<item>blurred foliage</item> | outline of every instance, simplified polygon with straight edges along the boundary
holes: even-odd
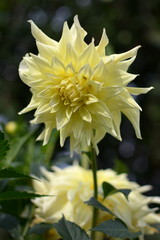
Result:
[[[160,149],[159,145],[160,121],[160,109],[159,105],[160,97],[159,93],[160,89],[159,77],[160,73],[160,62],[159,58],[160,50],[160,17],[159,13],[160,5],[160,0],[150,0],[146,1],[138,0],[80,0],[31,0],[0,0],[0,42],[1,46],[0,53],[0,86],[1,92],[0,113],[0,122],[4,125],[9,121],[17,120],[19,130],[7,133],[12,138],[16,138],[18,142],[21,142],[21,137],[24,136],[24,132],[30,131],[29,127],[24,124],[24,119],[16,114],[28,104],[31,96],[28,87],[23,84],[18,75],[18,66],[24,55],[28,52],[37,53],[36,44],[30,32],[30,27],[26,20],[32,19],[46,34],[55,39],[59,40],[63,23],[66,19],[70,25],[75,14],[78,14],[82,26],[87,30],[88,34],[85,41],[90,42],[93,35],[97,44],[100,39],[103,27],[105,27],[110,41],[110,45],[107,49],[108,54],[114,52],[119,53],[128,50],[137,45],[142,45],[136,60],[130,69],[131,72],[140,74],[135,81],[136,86],[154,86],[156,90],[152,90],[149,94],[137,98],[138,103],[142,106],[143,110],[141,117],[141,125],[143,140],[136,140],[133,127],[125,117],[122,122],[122,130],[123,142],[120,142],[107,135],[99,145],[100,150],[99,159],[99,167],[110,167],[117,166],[115,163],[116,159],[121,159],[128,166],[130,178],[137,181],[141,184],[149,183],[155,185],[154,193],[159,195],[160,180],[159,176],[160,172]],[[44,157],[43,151],[47,151],[50,159],[52,156],[52,147],[47,147],[47,150],[39,144],[35,143],[35,139],[31,136],[28,144],[24,144],[20,151],[16,162],[12,161],[12,165],[16,164],[19,169],[26,164],[25,173],[29,172],[30,163],[33,161],[36,165],[35,159],[38,159],[41,164]],[[57,143],[56,148],[56,154],[61,159],[68,159],[68,155],[65,150],[64,156],[59,155],[59,146]],[[30,113],[24,116],[26,123],[33,117]],[[36,166],[32,166],[36,172]]]

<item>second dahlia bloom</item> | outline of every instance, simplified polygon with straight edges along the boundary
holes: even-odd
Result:
[[[42,171],[44,177],[39,181],[33,180],[33,186],[36,193],[52,195],[51,197],[37,198],[33,200],[34,204],[36,205],[35,216],[35,222],[48,222],[53,223],[59,221],[63,214],[67,220],[75,222],[87,231],[92,227],[92,217],[93,211],[92,207],[85,204],[84,201],[87,201],[94,196],[92,170],[87,170],[78,166],[71,166],[64,169],[53,167],[54,172],[50,172],[43,168]],[[160,222],[160,216],[154,212],[157,209],[150,209],[147,204],[154,203],[160,203],[160,197],[147,197],[141,193],[150,190],[150,186],[141,187],[136,183],[128,180],[126,174],[122,174],[118,175],[115,171],[109,169],[105,170],[97,170],[98,184],[98,200],[109,209],[126,224],[130,231],[136,232],[137,231],[142,231],[142,233],[147,233],[151,234],[156,230],[149,225],[151,224]],[[108,182],[118,189],[126,188],[131,189],[131,193],[129,194],[128,201],[122,193],[118,193],[108,196],[104,199],[103,198],[102,184],[104,181]],[[98,223],[113,218],[112,214],[100,211],[99,214]]]
[[[19,113],[24,113],[36,109],[34,116],[36,117],[31,121],[33,124],[42,123],[46,124],[44,130],[38,138],[38,140],[44,140],[44,145],[48,142],[52,129],[57,128],[60,132],[60,143],[62,147],[65,140],[69,135],[70,139],[71,152],[82,142],[89,146],[92,143],[98,154],[97,143],[108,133],[121,140],[120,128],[121,118],[121,113],[125,114],[132,124],[135,130],[137,137],[141,138],[139,123],[139,113],[141,109],[132,96],[147,92],[152,88],[136,88],[127,86],[131,81],[135,79],[136,75],[127,73],[128,68],[135,59],[139,46],[134,48],[127,52],[119,54],[105,55],[105,48],[109,42],[104,28],[99,44],[95,47],[94,38],[89,45],[83,40],[87,33],[80,25],[77,15],[75,16],[73,26],[69,29],[67,22],[64,23],[62,36],[59,42],[53,40],[47,36],[31,21],[31,30],[36,42],[39,54],[35,55],[30,53],[25,56],[19,67],[19,73],[22,80],[31,88],[32,98],[28,106]]]

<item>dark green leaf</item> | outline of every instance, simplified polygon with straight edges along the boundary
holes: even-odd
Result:
[[[7,154],[6,159],[5,161],[6,165],[10,165],[10,164],[16,156],[22,147],[25,143],[34,133],[34,131],[27,133],[25,136],[14,139],[14,141],[10,147],[10,149]]]
[[[19,199],[33,198],[40,197],[44,197],[48,195],[43,195],[27,192],[23,191],[25,192],[13,191],[7,191],[5,192],[1,192],[0,195],[0,201],[6,200]]]
[[[160,240],[160,233],[154,233],[156,234],[146,235],[145,234],[144,240]]]
[[[103,182],[102,185],[103,192],[104,194],[104,198],[112,193],[114,193],[116,190],[116,188],[112,185],[107,182]]]
[[[0,130],[0,161],[2,161],[5,157],[10,147],[9,146],[8,140],[4,138],[4,132],[3,134]]]
[[[132,239],[137,238],[140,234],[141,236],[141,232],[130,232],[126,226],[121,222],[123,221],[117,220],[109,220],[100,224],[96,227],[92,229],[91,230],[91,231],[95,231],[102,232],[109,236],[114,238],[125,239]]]
[[[90,240],[89,236],[87,235],[85,231],[78,226],[78,225],[72,222],[66,220],[65,217],[62,217],[59,222],[54,224],[54,226],[59,234],[63,239],[64,240]]]
[[[151,225],[159,231],[160,231],[160,223],[156,223]]]
[[[47,231],[55,227],[54,226],[53,224],[45,223],[39,223],[41,224],[37,224],[33,226],[33,227],[29,229],[28,234],[34,234],[32,233],[39,234],[43,234]]]
[[[131,190],[129,189],[118,189],[114,187],[114,186],[107,182],[103,182],[102,185],[104,196],[104,198],[110,195],[114,194],[118,192],[123,193],[126,198],[128,198],[129,193],[130,195]]]
[[[126,164],[122,161],[118,159],[115,159],[114,164],[114,170],[119,174],[123,173],[127,173],[128,172],[128,168],[127,164]]]
[[[106,207],[93,197],[89,200],[84,202],[85,203],[94,207],[103,211],[107,212],[116,217],[116,215]]]
[[[28,175],[26,175],[22,173],[20,173],[12,169],[8,168],[8,169],[6,168],[1,170],[0,171],[0,179],[17,178],[20,179],[24,178],[22,179],[34,179],[39,180]]]
[[[19,223],[17,218],[9,214],[0,213],[0,228],[4,229],[10,233],[12,237],[16,239],[16,240],[21,239],[21,231]]]
[[[126,198],[128,199],[128,195],[132,192],[131,191],[130,189],[117,189],[118,192],[123,193]]]
[[[157,229],[157,232],[155,234],[145,235],[145,236],[144,240],[160,240],[160,223],[155,223],[157,224],[154,224],[151,226]]]

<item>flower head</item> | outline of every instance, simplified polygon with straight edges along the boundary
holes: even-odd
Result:
[[[132,124],[135,130],[137,137],[141,138],[139,123],[139,113],[141,109],[132,96],[147,92],[152,88],[143,88],[127,87],[128,83],[135,79],[136,75],[127,73],[128,68],[134,60],[139,46],[125,53],[109,55],[105,55],[105,48],[108,44],[108,39],[104,29],[99,43],[96,47],[93,39],[89,45],[83,40],[87,33],[80,25],[77,15],[75,16],[73,26],[69,29],[67,22],[64,23],[62,36],[59,42],[53,40],[47,36],[31,21],[31,30],[36,42],[39,53],[38,55],[28,54],[24,57],[19,67],[19,73],[22,80],[31,88],[32,98],[28,106],[19,113],[24,113],[36,109],[34,116],[36,117],[31,121],[34,124],[41,123],[45,123],[45,128],[37,140],[44,140],[44,145],[48,142],[52,129],[57,128],[60,132],[60,143],[62,147],[65,140],[69,135],[71,148],[72,152],[83,140],[88,146],[92,143],[98,153],[97,143],[108,133],[121,140],[120,128],[121,118],[121,113],[125,114]]]
[[[33,180],[33,187],[37,193],[51,195],[54,197],[47,197],[34,199],[33,202],[37,206],[35,214],[36,218],[36,222],[40,221],[47,222],[57,222],[62,216],[63,213],[67,219],[76,223],[87,231],[91,228],[92,222],[92,207],[85,204],[84,202],[90,199],[93,195],[93,186],[92,171],[84,169],[79,166],[71,166],[64,169],[53,167],[54,172],[50,172],[43,168],[42,172],[45,178],[40,181]],[[153,228],[149,224],[160,222],[160,217],[155,213],[155,209],[150,209],[148,206],[149,203],[160,203],[160,197],[147,197],[142,194],[151,188],[148,186],[141,187],[136,183],[128,180],[126,174],[122,174],[118,175],[115,171],[108,169],[106,170],[101,170],[97,171],[98,183],[98,200],[108,208],[128,226],[131,231],[141,231],[144,233],[153,233]],[[124,188],[128,188],[132,190],[128,197],[128,201],[122,193],[118,193],[108,196],[104,199],[103,198],[102,184],[104,181],[108,182],[118,189]],[[111,214],[100,211],[98,221],[100,222],[114,218]]]

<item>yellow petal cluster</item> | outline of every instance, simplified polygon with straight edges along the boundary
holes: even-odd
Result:
[[[52,195],[52,197],[47,197],[34,199],[33,201],[36,206],[35,215],[35,222],[57,222],[62,217],[62,213],[67,218],[65,219],[75,222],[87,231],[91,228],[92,222],[92,209],[93,208],[83,203],[92,197],[94,193],[93,186],[92,171],[74,165],[63,169],[53,167],[53,173],[43,168],[41,169],[44,177],[39,181],[33,180],[33,186],[36,193]],[[156,209],[150,209],[147,204],[154,203],[160,203],[160,197],[147,197],[142,194],[150,189],[150,186],[141,187],[136,183],[128,180],[126,174],[122,174],[118,175],[115,171],[108,169],[106,170],[101,170],[97,171],[98,183],[98,200],[111,210],[114,214],[124,221],[131,231],[141,231],[144,233],[153,233],[153,228],[149,225],[160,221],[160,217],[155,212]],[[117,193],[109,196],[103,199],[102,183],[105,181],[119,189],[124,188],[128,188],[132,190],[127,200],[122,193]],[[100,222],[114,218],[110,213],[100,212],[98,221]]]
[[[121,54],[105,55],[105,48],[108,44],[108,39],[104,29],[99,43],[96,47],[93,38],[89,45],[83,40],[87,33],[80,25],[77,15],[75,16],[73,25],[69,28],[66,21],[64,24],[61,38],[59,42],[53,40],[46,35],[30,20],[32,34],[36,41],[39,54],[37,55],[30,53],[25,56],[19,66],[19,74],[22,81],[30,87],[32,93],[32,97],[28,106],[19,113],[21,114],[35,109],[34,119],[31,121],[33,124],[44,123],[46,127],[37,140],[44,140],[44,145],[48,142],[52,129],[55,128],[60,131],[60,144],[63,145],[66,138],[70,136],[70,145],[72,152],[83,140],[89,147],[92,143],[98,154],[97,144],[107,132],[121,141],[120,126],[122,112],[130,120],[135,130],[137,137],[141,138],[139,123],[139,113],[141,109],[132,96],[148,92],[152,88],[138,88],[127,86],[138,75],[127,73],[128,68],[135,59],[139,46]]]

